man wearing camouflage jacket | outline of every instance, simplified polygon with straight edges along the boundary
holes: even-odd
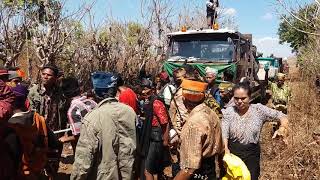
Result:
[[[96,96],[106,98],[100,102],[94,110],[86,115],[82,123],[80,137],[77,146],[75,156],[75,161],[73,165],[73,171],[71,175],[71,180],[97,179],[112,180],[120,180],[118,179],[129,180],[132,178],[132,173],[134,158],[134,154],[136,147],[136,141],[135,122],[136,114],[132,108],[124,104],[118,102],[115,98],[117,91],[117,77],[110,73],[97,72],[92,74],[92,80]]]

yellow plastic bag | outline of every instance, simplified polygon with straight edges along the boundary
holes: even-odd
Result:
[[[226,166],[227,174],[221,179],[224,180],[251,180],[251,176],[249,171],[245,164],[240,158],[235,155],[230,153],[231,154],[225,154],[223,158],[223,160]]]

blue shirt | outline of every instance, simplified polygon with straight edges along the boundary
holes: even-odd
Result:
[[[221,103],[221,97],[220,92],[218,88],[213,87],[213,88],[208,89],[208,93],[210,93],[214,98],[220,106],[221,108],[222,103],[221,105],[222,101]]]

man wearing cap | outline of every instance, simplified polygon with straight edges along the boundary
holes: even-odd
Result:
[[[181,169],[175,178],[176,180],[199,179],[205,179],[216,180],[215,156],[222,154],[222,141],[221,128],[219,118],[215,112],[203,103],[205,98],[205,92],[208,84],[201,82],[184,79],[182,83],[182,91],[184,103],[190,114],[186,121],[186,122],[182,129],[181,136],[180,163]]]
[[[126,179],[131,179],[134,159],[134,153],[136,149],[136,134],[135,127],[136,114],[132,108],[122,103],[119,103],[115,97],[117,93],[117,76],[111,73],[99,72],[92,73],[92,80],[95,94],[99,99],[103,99],[97,106],[96,108],[85,116],[82,123],[80,135],[75,154],[75,159],[70,180],[99,179],[109,180]]]
[[[207,66],[205,70],[206,72],[206,81],[208,84],[207,93],[211,95],[216,100],[219,105],[221,105],[221,98],[220,94],[219,89],[215,82],[216,81],[216,77],[218,73],[218,71],[216,69],[208,67]]]
[[[272,96],[272,100],[273,108],[274,108],[283,112],[283,113],[287,113],[287,107],[291,94],[291,90],[287,83],[285,81],[285,74],[281,73],[278,73],[276,83],[271,83],[270,87],[271,89]]]

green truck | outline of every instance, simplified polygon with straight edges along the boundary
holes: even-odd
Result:
[[[225,81],[236,83],[245,80],[249,81],[254,93],[252,98],[253,100],[261,96],[261,91],[263,83],[259,81],[257,74],[259,67],[258,63],[255,59],[255,48],[252,43],[252,34],[242,34],[236,31],[225,29],[214,30],[212,29],[201,29],[197,30],[189,30],[170,33],[168,34],[169,44],[167,52],[167,57],[163,67],[171,76],[175,69],[184,65],[185,64],[189,64],[195,67],[203,77],[205,74],[205,68],[209,66],[218,70],[218,82]]]

